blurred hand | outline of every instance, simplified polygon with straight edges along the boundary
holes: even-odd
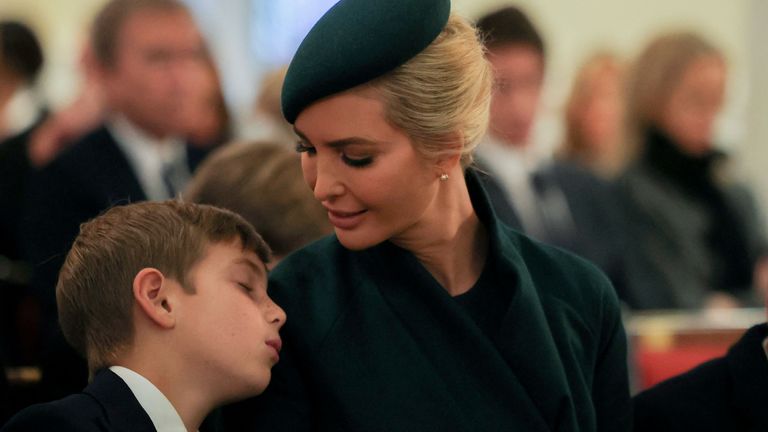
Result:
[[[707,309],[731,309],[738,308],[741,306],[739,301],[733,296],[724,292],[716,292],[709,295],[705,303],[704,308]]]
[[[753,286],[757,294],[765,305],[768,300],[768,256],[764,256],[758,259],[754,269],[753,280]]]
[[[87,83],[80,95],[72,104],[54,114],[44,121],[34,132],[30,138],[28,149],[28,154],[32,165],[36,168],[42,168],[52,160],[65,148],[70,144],[103,121],[105,109],[104,99],[101,88],[96,82],[92,81]]]

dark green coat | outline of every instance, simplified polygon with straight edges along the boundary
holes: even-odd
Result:
[[[225,415],[231,430],[276,431],[334,430],[361,431],[562,431],[629,430],[630,406],[626,360],[626,342],[616,297],[609,282],[594,266],[568,253],[531,240],[497,222],[473,172],[466,177],[475,209],[490,236],[488,261],[498,269],[493,276],[497,283],[514,291],[501,327],[493,340],[484,334],[460,305],[433,278],[410,253],[388,242],[358,253],[346,249],[332,236],[289,256],[270,276],[270,294],[286,311],[289,318],[282,332],[285,346],[280,363],[273,369],[273,380],[265,394],[230,409]]]

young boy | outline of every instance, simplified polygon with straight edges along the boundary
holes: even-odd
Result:
[[[263,392],[270,380],[272,367],[278,360],[281,343],[278,331],[287,318],[282,310],[267,296],[266,266],[271,251],[245,219],[224,209],[176,201],[148,202],[117,207],[83,225],[61,271],[56,291],[61,327],[68,342],[87,358],[92,381],[83,392],[54,402],[32,406],[17,414],[2,431],[52,430],[63,431],[197,431],[206,415],[218,405]]]

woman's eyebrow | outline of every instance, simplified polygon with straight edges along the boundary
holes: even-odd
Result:
[[[356,144],[371,145],[375,145],[379,143],[376,141],[361,137],[349,137],[331,141],[325,144],[329,147],[337,149],[339,148],[343,148],[350,145]],[[303,133],[294,127],[294,132],[303,140],[312,145],[312,143]]]

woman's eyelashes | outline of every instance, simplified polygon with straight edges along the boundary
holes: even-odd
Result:
[[[339,151],[340,159],[346,164],[355,168],[361,168],[370,165],[374,160],[373,156],[357,157],[353,157],[348,155],[342,151]],[[315,155],[317,151],[315,147],[310,145],[303,141],[297,141],[295,149],[297,153],[306,153],[311,156]]]
[[[315,154],[316,151],[314,147],[306,144],[304,141],[298,141],[296,144],[295,149],[297,153],[302,153]]]
[[[373,157],[369,156],[360,158],[353,158],[346,155],[342,153],[341,157],[344,162],[348,165],[352,167],[359,168],[364,167],[370,165],[373,161]]]

